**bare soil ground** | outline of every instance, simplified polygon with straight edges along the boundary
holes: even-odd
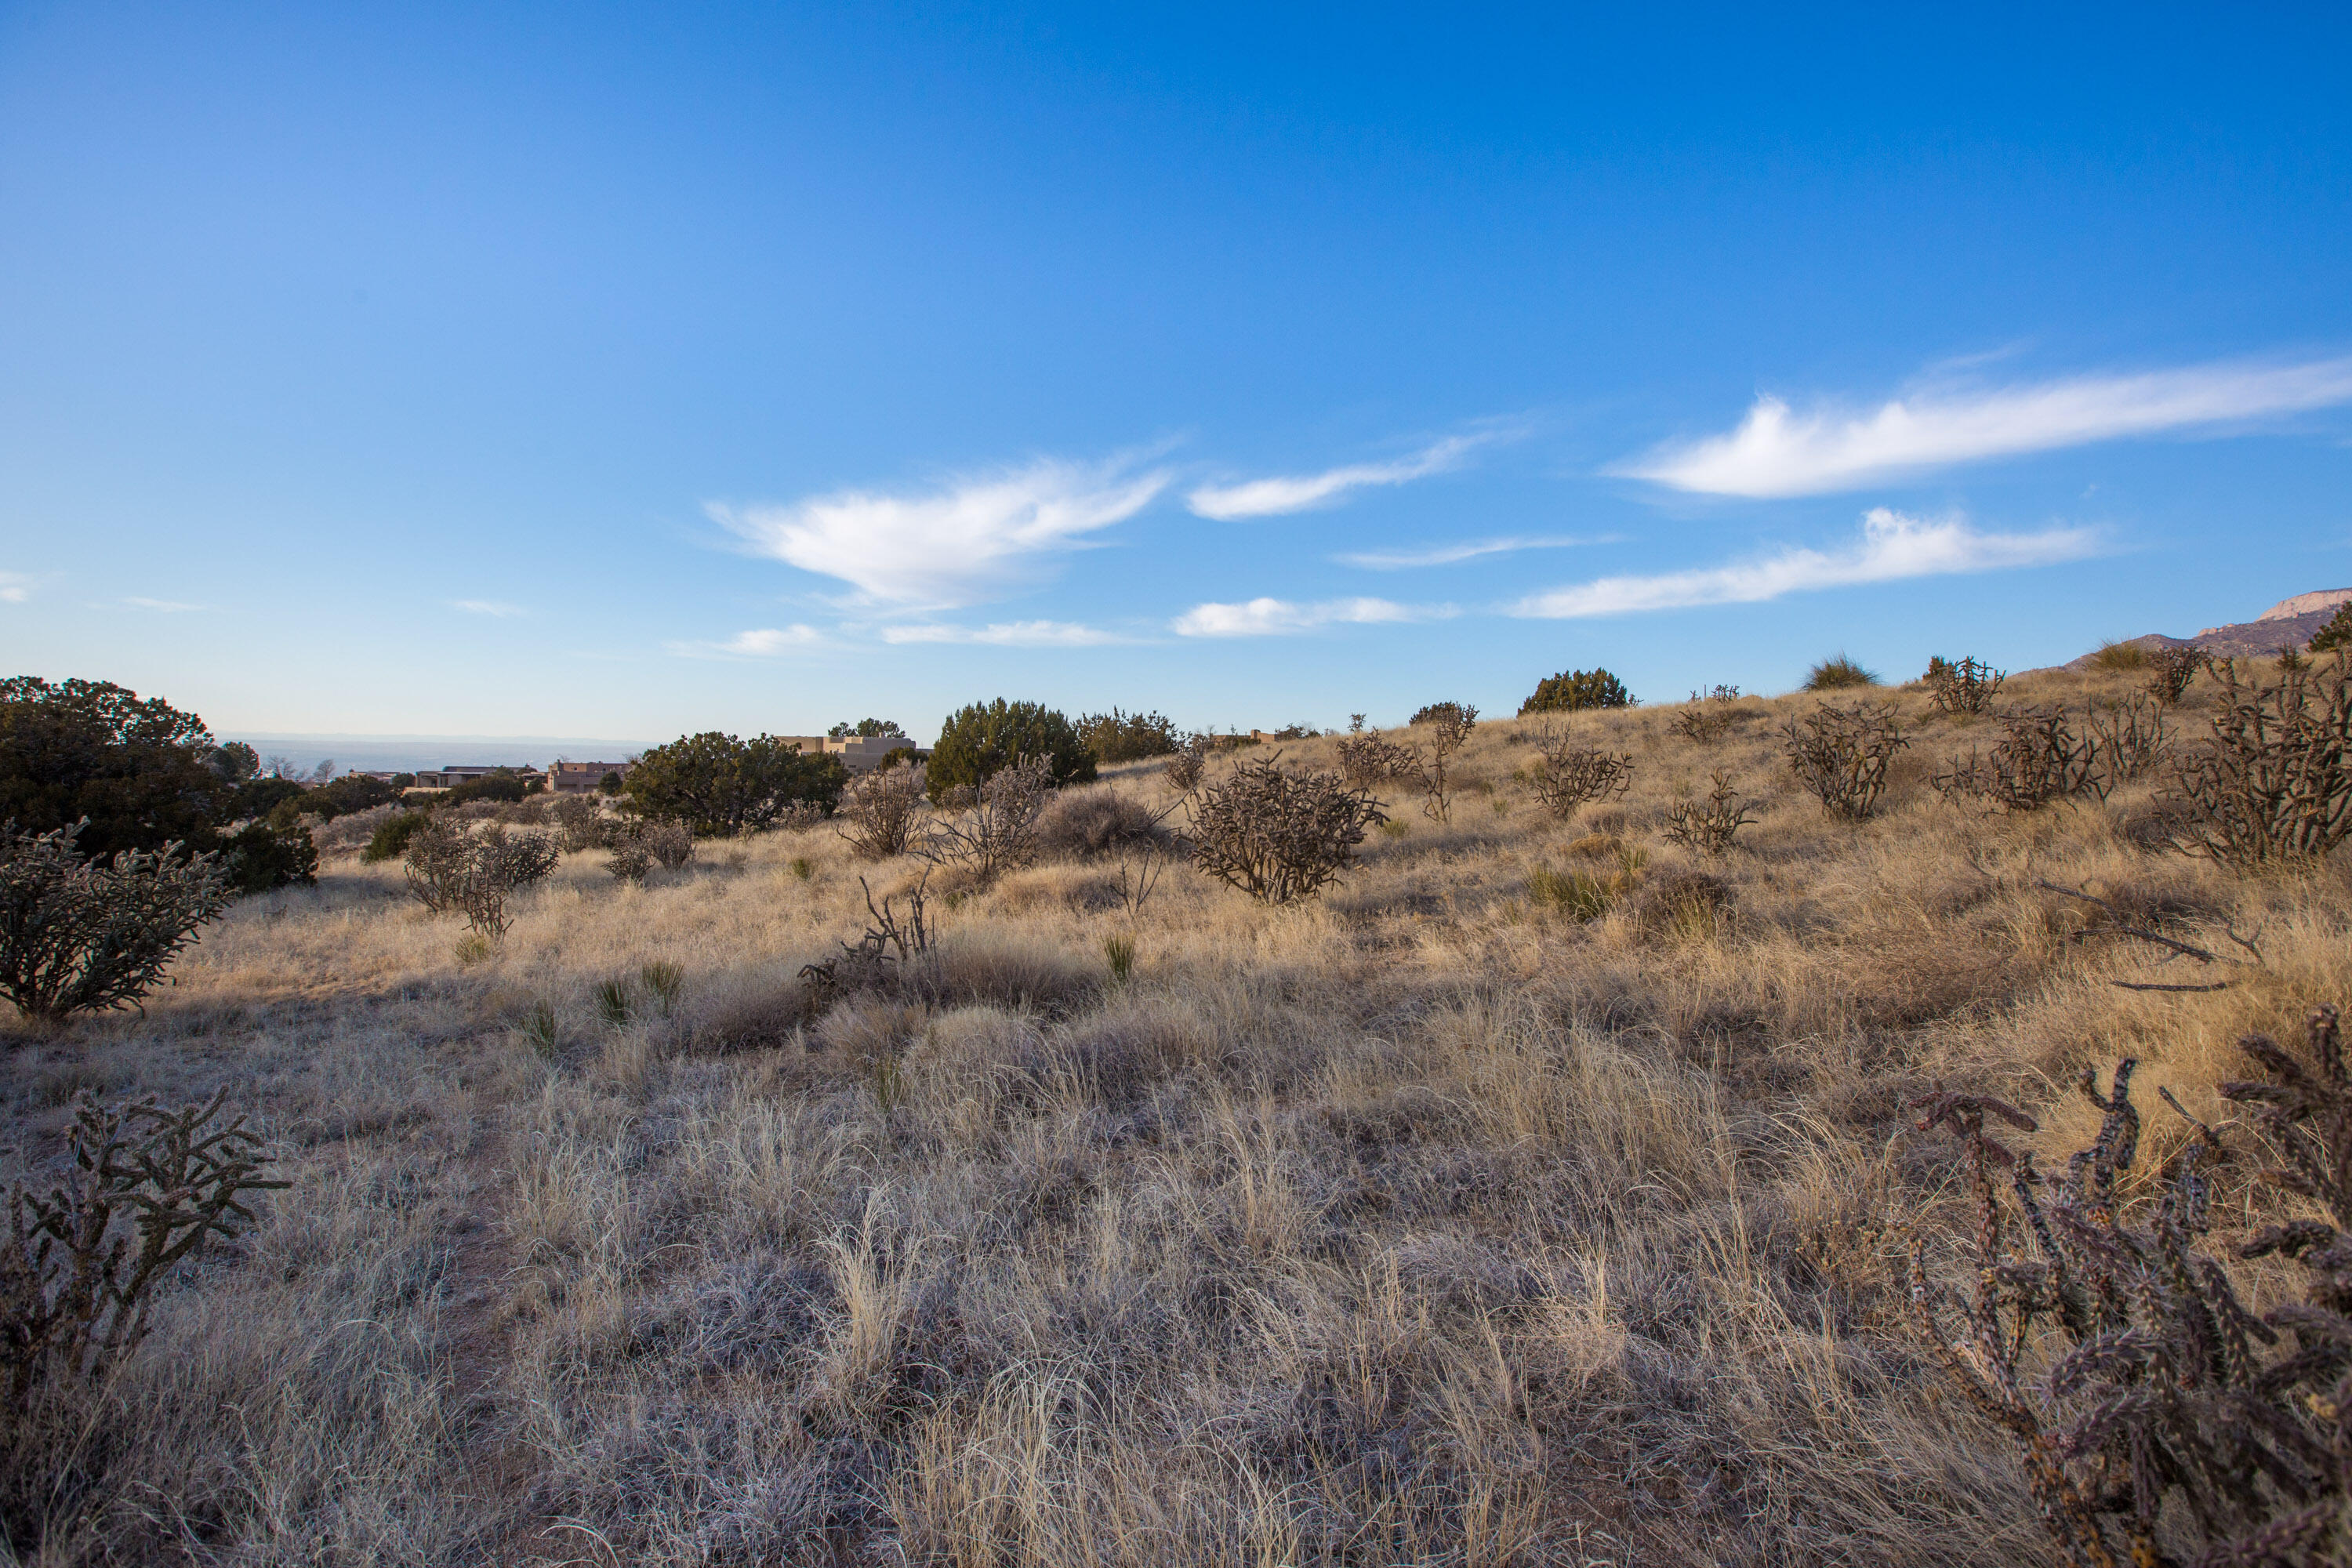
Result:
[[[705,845],[693,866],[617,886],[596,851],[566,858],[492,957],[466,960],[457,926],[407,900],[397,869],[331,855],[318,886],[245,901],[207,934],[146,1011],[16,1041],[0,1058],[10,1172],[52,1161],[76,1091],[190,1101],[228,1084],[291,1177],[250,1233],[177,1281],[153,1337],[10,1484],[32,1563],[1761,1563],[2020,1564],[2051,1557],[2011,1448],[1946,1386],[1911,1332],[1901,1274],[1912,1235],[1957,1269],[1954,1150],[1909,1130],[1904,1101],[1936,1082],[2001,1092],[2043,1113],[2035,1146],[2063,1162],[2096,1120],[2068,1087],[2081,1068],[2139,1056],[2142,1083],[2218,1121],[2242,1032],[2289,1027],[2313,1002],[2352,1000],[2343,869],[2254,881],[2146,846],[2150,789],[2008,818],[1943,802],[1925,781],[1989,726],[1936,714],[1909,689],[1888,693],[1915,731],[1883,816],[1836,821],[1790,782],[1775,727],[1817,700],[1751,700],[1712,744],[1676,737],[1666,709],[1578,715],[1568,722],[1636,758],[1633,795],[1562,823],[1534,803],[1517,721],[1480,725],[1448,825],[1400,788],[1354,872],[1319,902],[1267,910],[1178,867],[1138,915],[1118,908],[1117,862],[1050,862],[931,904],[941,946],[909,982],[811,1013],[799,970],[864,930],[863,874],[881,895],[915,883],[916,862],[858,863],[831,831]],[[2042,881],[2096,893],[2147,926],[2210,947],[2231,924],[2262,952],[2215,992],[2127,991],[2110,983],[2210,979]],[[1663,840],[1666,809],[1720,771],[1763,805],[1729,855],[1696,857]],[[2130,689],[2127,675],[2053,671],[2003,695],[2077,703]],[[1591,920],[1557,896],[1580,872],[1620,887]],[[1169,803],[1157,763],[1096,785]],[[639,978],[657,960],[685,972],[675,1007]],[[605,1018],[592,988],[629,982],[628,1016]],[[1115,979],[1103,944],[1132,935],[1133,975]],[[1328,766],[1330,739],[1285,748]],[[2174,723],[2200,730],[2200,685]]]

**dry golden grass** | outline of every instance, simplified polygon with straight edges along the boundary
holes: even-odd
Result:
[[[1944,805],[1924,781],[1989,723],[1932,714],[1923,691],[1884,691],[1916,729],[1879,819],[1835,822],[1788,780],[1775,729],[1817,699],[1749,700],[1720,740],[1683,740],[1654,710],[1571,716],[1566,723],[1636,760],[1631,795],[1561,823],[1535,804],[1511,721],[1484,724],[1464,752],[1451,826],[1423,821],[1412,798],[1325,900],[1267,910],[1178,867],[1136,918],[1119,910],[1116,860],[1045,865],[931,907],[943,943],[907,984],[809,1016],[797,972],[865,928],[861,872],[883,893],[912,884],[913,862],[859,863],[829,831],[706,846],[694,866],[617,886],[590,852],[520,899],[502,953],[464,962],[460,926],[406,901],[396,868],[331,857],[318,887],[247,901],[207,934],[146,1012],[18,1042],[0,1061],[18,1169],[51,1158],[75,1090],[191,1100],[230,1083],[293,1179],[247,1238],[193,1270],[112,1384],[19,1431],[5,1502],[28,1563],[1811,1563],[2011,1564],[2049,1553],[2008,1446],[1946,1389],[1906,1329],[1903,1228],[1954,1224],[1951,1148],[1908,1133],[1902,1101],[1937,1079],[2050,1108],[2040,1142],[2061,1155],[2089,1130],[2063,1084],[2127,1052],[2203,1116],[2245,1030],[2287,1025],[2315,1000],[2352,1000],[2342,874],[2250,882],[2130,841],[2148,791],[2005,820]],[[2124,992],[2109,980],[2202,981],[2036,880],[2084,888],[2210,946],[2233,920],[2264,954],[2215,993]],[[1721,772],[1760,807],[1728,855],[1696,858],[1661,841],[1667,806]],[[2128,673],[2022,678],[2003,696],[2045,702],[2129,689]],[[1598,913],[1543,894],[1575,871],[1616,888]],[[1167,804],[1156,763],[1097,785]],[[639,978],[658,961],[685,974],[674,1010]],[[1133,974],[1115,981],[1102,942],[1131,934]],[[1331,740],[1283,748],[1328,766]],[[625,1020],[597,996],[625,981]]]

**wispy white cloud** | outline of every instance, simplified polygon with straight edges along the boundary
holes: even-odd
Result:
[[[1133,639],[1080,624],[1041,620],[1028,620],[972,627],[941,624],[902,625],[886,627],[881,634],[884,642],[893,644],[953,643],[1018,647],[1085,647],[1124,643]]]
[[[761,553],[854,585],[868,602],[891,606],[951,608],[992,598],[1033,578],[1044,556],[1080,547],[1087,535],[1133,516],[1164,489],[1169,477],[1162,471],[1135,472],[1131,458],[1093,465],[1043,458],[1024,466],[953,479],[940,489],[910,495],[846,489],[781,506],[730,507],[711,502],[707,512]]]
[[[2063,528],[2026,534],[1980,532],[1958,515],[1931,521],[1881,508],[1866,513],[1861,540],[1852,548],[1832,552],[1796,548],[1748,563],[1657,575],[1609,577],[1528,596],[1509,612],[1528,617],[1578,618],[1722,604],[1761,602],[1797,592],[1899,579],[2048,564],[2095,554],[2101,542],[2093,529]]]
[[[524,607],[502,601],[475,599],[449,600],[449,607],[465,613],[495,617],[510,617],[522,616],[528,613]]]
[[[181,613],[200,611],[207,607],[199,604],[159,599],[142,596],[127,596],[121,602],[127,606],[164,613]]]
[[[29,599],[35,578],[27,574],[12,572],[0,572],[0,602],[23,603]]]
[[[1370,551],[1339,554],[1331,558],[1339,563],[1372,570],[1394,570],[1451,564],[1488,555],[1530,550],[1564,548],[1620,542],[1621,535],[1602,535],[1585,538],[1506,538],[1470,542],[1411,550]]]
[[[826,637],[815,628],[803,623],[785,627],[746,630],[725,641],[674,641],[666,645],[671,654],[694,658],[769,658],[825,646]]]
[[[1414,606],[1372,597],[1358,597],[1306,604],[1263,597],[1238,604],[1204,603],[1194,607],[1172,622],[1171,629],[1181,636],[1202,637],[1232,637],[1301,633],[1336,623],[1373,624],[1412,622],[1449,617],[1457,613],[1453,605]]]
[[[2352,401],[2352,357],[2294,364],[2221,363],[2129,375],[2087,376],[1994,389],[1931,387],[1864,412],[1825,407],[1799,413],[1779,397],[1760,396],[1737,428],[1727,434],[1667,445],[1608,470],[1693,492],[1748,497],[1789,497],[1853,489],[1895,475],[1970,461],[2291,413]]]
[[[1313,475],[1274,477],[1227,485],[1207,485],[1193,489],[1187,498],[1188,508],[1199,517],[1225,521],[1294,513],[1338,501],[1350,491],[1370,487],[1399,485],[1454,468],[1472,450],[1503,437],[1504,431],[1490,431],[1447,437],[1405,458],[1389,462],[1342,466]]]

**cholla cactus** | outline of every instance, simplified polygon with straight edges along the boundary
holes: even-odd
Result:
[[[2258,1035],[2241,1042],[2268,1079],[2221,1085],[2224,1098],[2254,1108],[2254,1121],[2285,1164],[2259,1173],[2323,1213],[2263,1228],[2235,1249],[2240,1258],[2284,1255],[2304,1269],[2304,1298],[2256,1315],[2224,1265],[2198,1247],[2210,1226],[2210,1170],[2229,1156],[2221,1137],[2164,1095],[2195,1134],[2158,1174],[2153,1200],[2127,1217],[2120,1192],[2138,1150],[2142,1123],[2128,1094],[2134,1062],[2121,1062],[2105,1096],[2086,1069],[2080,1087],[2104,1117],[2097,1140],[2051,1179],[1986,1131],[1988,1120],[2032,1131],[2032,1117],[1990,1097],[1940,1092],[1916,1102],[1922,1131],[1943,1124],[1963,1140],[1963,1174],[1974,1200],[1976,1285],[1952,1322],[1949,1292],[1930,1281],[1923,1243],[1913,1249],[1909,1282],[1921,1332],[1973,1404],[2019,1439],[2029,1480],[2067,1562],[2079,1565],[2343,1563],[2352,1542],[2352,1097],[2332,1006],[2311,1015],[2307,1061]],[[1995,1171],[2006,1172],[2014,1212],[1996,1190]],[[2055,1349],[2044,1375],[2032,1369]]]

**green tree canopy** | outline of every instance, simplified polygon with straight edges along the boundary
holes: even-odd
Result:
[[[845,721],[835,724],[827,732],[829,738],[868,737],[899,734],[904,732],[896,721],[869,717],[852,723]]]
[[[2352,601],[2347,601],[2338,608],[2336,614],[2314,637],[2309,646],[2312,652],[2323,652],[2343,647],[2352,647]]]
[[[85,855],[110,856],[123,848],[152,852],[174,839],[202,849],[215,846],[215,826],[226,812],[232,780],[227,775],[251,753],[248,747],[214,765],[221,752],[200,718],[111,683],[21,677],[0,680],[0,821],[13,820],[25,831],[44,834],[89,818],[77,847]]]
[[[705,837],[765,828],[795,801],[814,801],[829,808],[836,802],[848,776],[838,756],[802,753],[794,743],[766,733],[746,741],[711,731],[646,751],[621,787],[632,808],[645,816],[686,823],[695,833]]]
[[[1024,758],[1050,758],[1055,784],[1093,781],[1097,776],[1097,764],[1076,729],[1063,714],[1034,702],[1010,702],[1001,698],[991,703],[969,705],[947,718],[927,768],[927,789],[935,804],[959,785],[979,785],[996,772]]]
[[[1540,680],[1534,693],[1521,705],[1519,715],[1586,710],[1632,707],[1634,700],[1618,679],[1605,668],[1598,668],[1589,671],[1570,670]]]
[[[1108,713],[1087,714],[1075,726],[1081,741],[1098,763],[1109,763],[1171,754],[1181,747],[1183,738],[1172,721],[1157,711],[1127,713],[1116,707]]]

